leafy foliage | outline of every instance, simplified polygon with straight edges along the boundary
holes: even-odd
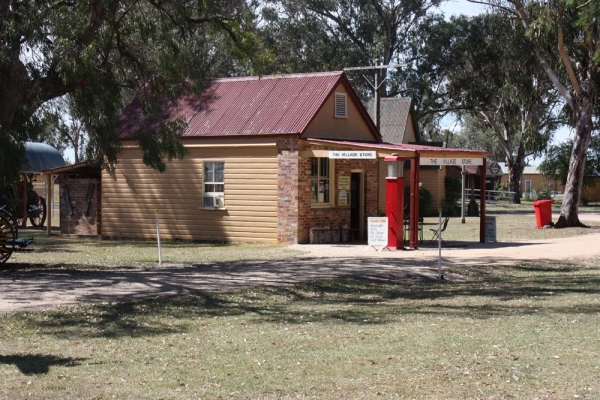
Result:
[[[561,214],[556,227],[572,227],[581,225],[578,215],[578,208],[585,171],[585,159],[592,131],[593,114],[599,112],[595,96],[599,87],[600,33],[600,8],[596,1],[582,0],[553,0],[541,2],[533,0],[486,0],[483,2],[502,10],[508,20],[518,20],[525,29],[525,36],[532,42],[536,58],[557,91],[568,106],[574,131],[573,148],[570,158],[570,167],[566,182]]]
[[[462,119],[461,130],[453,135],[450,147],[487,151],[490,155],[491,160],[504,160],[504,150],[500,142],[498,137],[485,121],[480,118],[476,118],[466,113]]]
[[[421,36],[419,32],[429,19],[429,10],[440,4],[440,0],[410,0],[406,1],[384,0],[347,0],[337,1],[311,0],[272,0],[260,5],[260,13],[263,23],[259,24],[261,34],[264,38],[266,47],[272,51],[274,58],[269,71],[276,72],[308,72],[326,70],[340,70],[344,68],[374,65],[374,59],[383,64],[410,62],[409,57],[412,38]],[[406,83],[415,80],[415,76],[406,68],[394,70],[381,70],[381,79],[389,78],[387,84],[381,87],[381,95],[390,97],[407,93]],[[363,77],[365,73],[372,76],[373,72],[348,72],[354,80],[353,85],[363,97],[372,97],[372,89]]]
[[[444,180],[445,184],[446,196],[442,201],[442,210],[444,215],[449,216],[457,215],[459,211],[458,208],[457,203],[462,197],[462,184],[461,180],[451,176],[446,176]]]
[[[496,160],[505,159],[511,174],[511,190],[520,193],[520,182],[526,156],[540,154],[545,149],[550,138],[561,122],[558,97],[545,73],[534,56],[534,49],[530,41],[525,36],[523,27],[498,13],[490,13],[473,17],[454,17],[447,21],[442,21],[430,29],[429,34],[434,40],[427,41],[421,50],[438,76],[443,76],[439,91],[445,94],[444,100],[460,117],[465,128],[463,134],[454,141],[453,145],[484,149],[490,152]],[[519,202],[520,194],[514,201]]]
[[[431,205],[433,198],[430,191],[423,187],[419,187],[419,216],[424,217],[427,213],[427,208]],[[409,209],[410,205],[410,186],[405,186],[404,197],[405,211]]]
[[[199,92],[207,76],[225,75],[246,71],[254,54],[258,54],[259,43],[249,26],[253,22],[243,0],[209,0],[166,2],[150,0],[94,0],[75,2],[34,1],[0,2],[0,141],[3,150],[15,156],[0,158],[1,179],[4,183],[13,181],[21,166],[19,162],[23,141],[38,139],[41,132],[57,125],[56,108],[49,102],[69,93],[75,117],[84,121],[89,137],[87,158],[99,158],[109,163],[114,162],[120,148],[114,129],[116,119],[122,107],[141,88],[145,87],[151,94],[147,99],[155,104],[148,110],[157,110],[159,104],[180,94],[182,81]],[[146,158],[150,165],[160,166],[163,158],[178,157],[178,135],[160,135],[143,138],[154,143],[144,147],[153,150]],[[265,56],[255,58],[260,62]]]
[[[566,183],[569,171],[571,154],[573,147],[573,141],[570,140],[563,143],[550,147],[545,157],[538,167],[538,169],[548,180],[559,181],[564,185]],[[589,186],[594,184],[594,181],[589,178],[593,176],[600,176],[600,137],[594,136],[590,139],[590,144],[588,148],[583,185]]]

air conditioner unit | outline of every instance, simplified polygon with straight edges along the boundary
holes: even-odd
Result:
[[[207,193],[203,195],[202,200],[202,207],[205,208],[224,208],[224,194],[222,193]]]

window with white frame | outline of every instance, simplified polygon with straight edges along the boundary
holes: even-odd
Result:
[[[224,162],[206,161],[204,164],[204,193],[224,193]]]
[[[334,117],[339,118],[346,118],[348,117],[347,112],[347,94],[345,93],[340,93],[336,92],[335,95],[335,104]]]
[[[311,205],[316,206],[331,206],[333,202],[333,173],[334,169],[333,165],[333,161],[328,158],[320,158],[314,157],[310,159],[311,165]]]

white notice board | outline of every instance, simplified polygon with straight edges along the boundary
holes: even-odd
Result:
[[[388,242],[388,217],[368,217],[368,245],[371,246],[379,245],[380,246],[387,246]]]
[[[496,217],[494,216],[486,216],[485,219],[485,242],[487,243],[492,242],[496,242]]]

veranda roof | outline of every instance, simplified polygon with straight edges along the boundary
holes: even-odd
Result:
[[[467,149],[449,148],[434,146],[430,146],[418,144],[376,143],[322,139],[310,138],[306,141],[317,144],[332,145],[338,145],[377,150],[383,153],[396,153],[400,156],[410,158],[414,157],[417,153],[422,156],[429,157],[453,157],[476,158],[486,158],[488,153],[484,151]]]

